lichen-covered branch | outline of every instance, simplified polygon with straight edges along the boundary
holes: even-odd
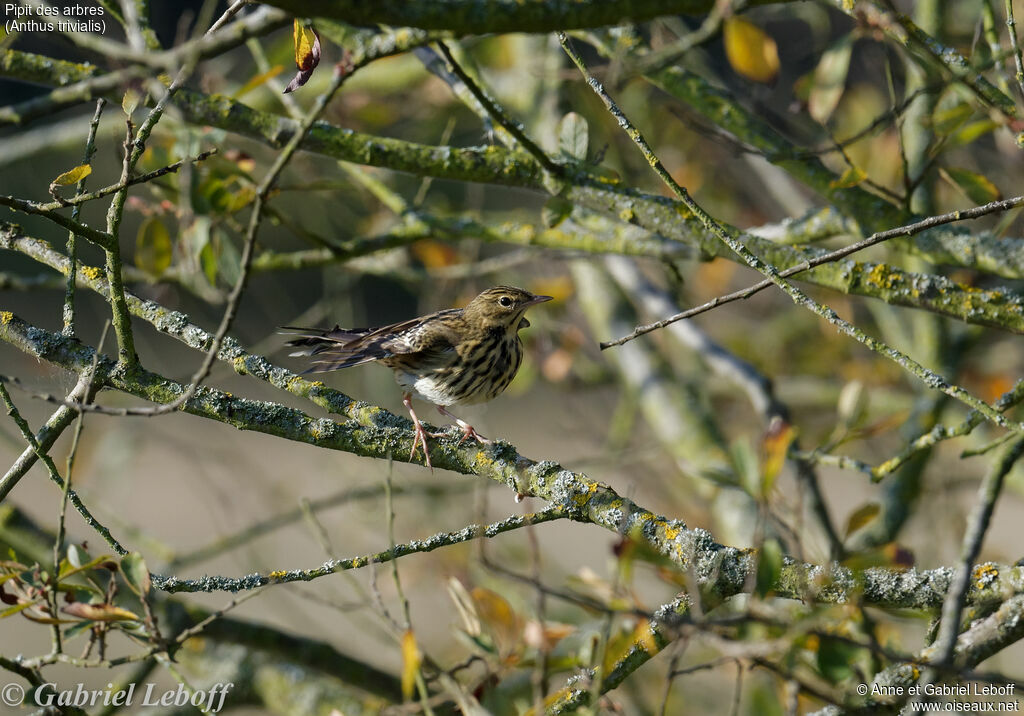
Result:
[[[555,505],[568,519],[594,524],[645,544],[694,576],[707,599],[721,600],[750,588],[750,575],[757,565],[756,551],[722,546],[706,530],[688,528],[683,522],[659,516],[581,473],[569,471],[553,461],[534,461],[519,454],[509,443],[500,442],[484,445],[459,443],[457,430],[448,438],[438,439],[431,447],[433,466],[501,482],[520,494],[535,496]],[[314,418],[298,410],[271,403],[249,400],[204,386],[183,408],[185,412],[248,430],[331,449],[379,459],[408,460],[412,439],[411,423],[376,406],[351,402],[345,422]],[[953,574],[949,567],[923,571],[876,568],[858,571],[835,564],[825,567],[786,559],[774,588],[777,596],[831,603],[860,603],[886,607],[930,609],[941,604]],[[76,373],[93,364],[96,352],[86,345],[29,325],[10,312],[0,312],[0,338],[31,355]],[[97,360],[97,378],[112,388],[153,402],[169,402],[186,390],[184,385],[138,367],[129,375],[107,357]],[[977,568],[968,593],[968,602],[1001,602],[1007,595],[1024,591],[1024,568],[987,564]]]
[[[252,574],[237,578],[214,576],[206,576],[196,579],[186,579],[175,576],[153,575],[154,587],[170,593],[226,591],[233,592],[255,589],[263,586],[301,581],[311,581],[330,574],[365,567],[373,564],[389,562],[411,554],[431,552],[436,549],[480,538],[491,538],[504,533],[532,525],[564,518],[565,516],[556,505],[538,513],[511,516],[503,520],[486,525],[469,525],[457,531],[439,533],[424,539],[395,545],[390,548],[371,554],[347,558],[329,560],[319,567],[305,570],[297,569],[277,570],[264,574]]]
[[[539,190],[544,188],[543,171],[530,155],[496,146],[481,148],[436,147],[369,135],[318,122],[301,146],[306,150],[348,161],[438,178],[517,186]],[[724,253],[677,201],[628,190],[607,181],[576,175],[566,199],[635,224],[657,234],[700,248],[705,254],[732,258],[729,251]],[[925,308],[972,322],[971,311],[960,307],[964,302],[955,283],[936,276],[923,291],[910,291],[903,276],[916,280],[917,276],[883,264],[854,262],[839,275],[824,270],[802,277],[805,281],[855,294],[876,297],[892,303]],[[1008,277],[1024,277],[1024,241],[941,229],[914,238],[915,253],[935,262],[977,268]],[[188,122],[219,127],[280,148],[296,130],[298,121],[254,109],[223,96],[209,96],[181,88],[173,101]],[[14,50],[0,52],[0,75],[50,84],[81,80],[96,72],[95,68]],[[898,211],[882,199],[858,190],[859,193],[839,194],[857,216],[886,216],[893,222],[882,227],[887,228],[905,223]],[[803,251],[752,236],[747,242],[756,253],[774,252],[771,262],[782,267],[796,265],[809,256]],[[921,306],[919,297],[940,290],[948,299]],[[826,187],[835,176],[824,169],[811,186]],[[903,291],[891,290],[904,284]]]

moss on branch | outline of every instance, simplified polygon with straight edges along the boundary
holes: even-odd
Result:
[[[457,429],[450,438],[437,439],[430,449],[434,466],[503,483],[520,494],[541,498],[567,518],[600,526],[646,545],[695,577],[707,599],[718,601],[750,589],[750,576],[757,567],[757,551],[719,545],[707,530],[688,528],[683,522],[659,516],[581,473],[573,472],[552,461],[535,461],[519,454],[513,446],[503,442],[485,445],[460,443]],[[321,447],[379,459],[407,460],[412,442],[411,422],[370,404],[350,402],[345,422],[313,417],[301,411],[274,403],[246,399],[204,386],[181,410],[236,427]],[[859,571],[837,565],[822,566],[786,559],[775,587],[777,596],[831,603],[860,603],[885,607],[929,609],[940,607],[953,574],[949,567],[923,571],[876,568]],[[92,365],[96,351],[72,339],[30,325],[10,312],[0,312],[0,338],[32,356],[77,373]],[[175,399],[187,386],[139,367],[129,372],[105,356],[97,359],[98,378],[116,390],[154,402],[167,403]],[[968,602],[1001,602],[1009,595],[1024,591],[1024,568],[989,564],[980,578],[971,581]]]

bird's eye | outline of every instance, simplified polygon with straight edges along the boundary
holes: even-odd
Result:
[[[507,308],[512,306],[512,299],[508,296],[502,296],[498,302],[500,306]]]

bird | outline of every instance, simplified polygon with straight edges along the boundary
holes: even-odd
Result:
[[[414,439],[409,459],[413,460],[418,446],[422,446],[425,464],[433,470],[426,438],[441,435],[426,432],[413,407],[413,395],[435,405],[441,414],[453,420],[462,430],[461,443],[471,438],[481,443],[491,443],[469,424],[448,411],[449,406],[477,404],[492,400],[505,390],[517,373],[523,359],[523,347],[518,331],[531,325],[524,313],[532,306],[552,300],[552,296],[540,295],[513,286],[496,286],[483,291],[464,307],[448,309],[397,323],[370,328],[347,329],[336,326],[331,329],[287,327],[281,329],[299,337],[288,342],[287,346],[299,348],[291,357],[310,357],[312,366],[305,373],[328,372],[376,361],[392,369],[398,384],[403,389],[403,402],[414,424]]]

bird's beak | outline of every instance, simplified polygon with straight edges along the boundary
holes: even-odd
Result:
[[[541,295],[535,295],[529,300],[524,303],[523,306],[526,307],[545,302],[553,300],[553,297],[549,296]]]

